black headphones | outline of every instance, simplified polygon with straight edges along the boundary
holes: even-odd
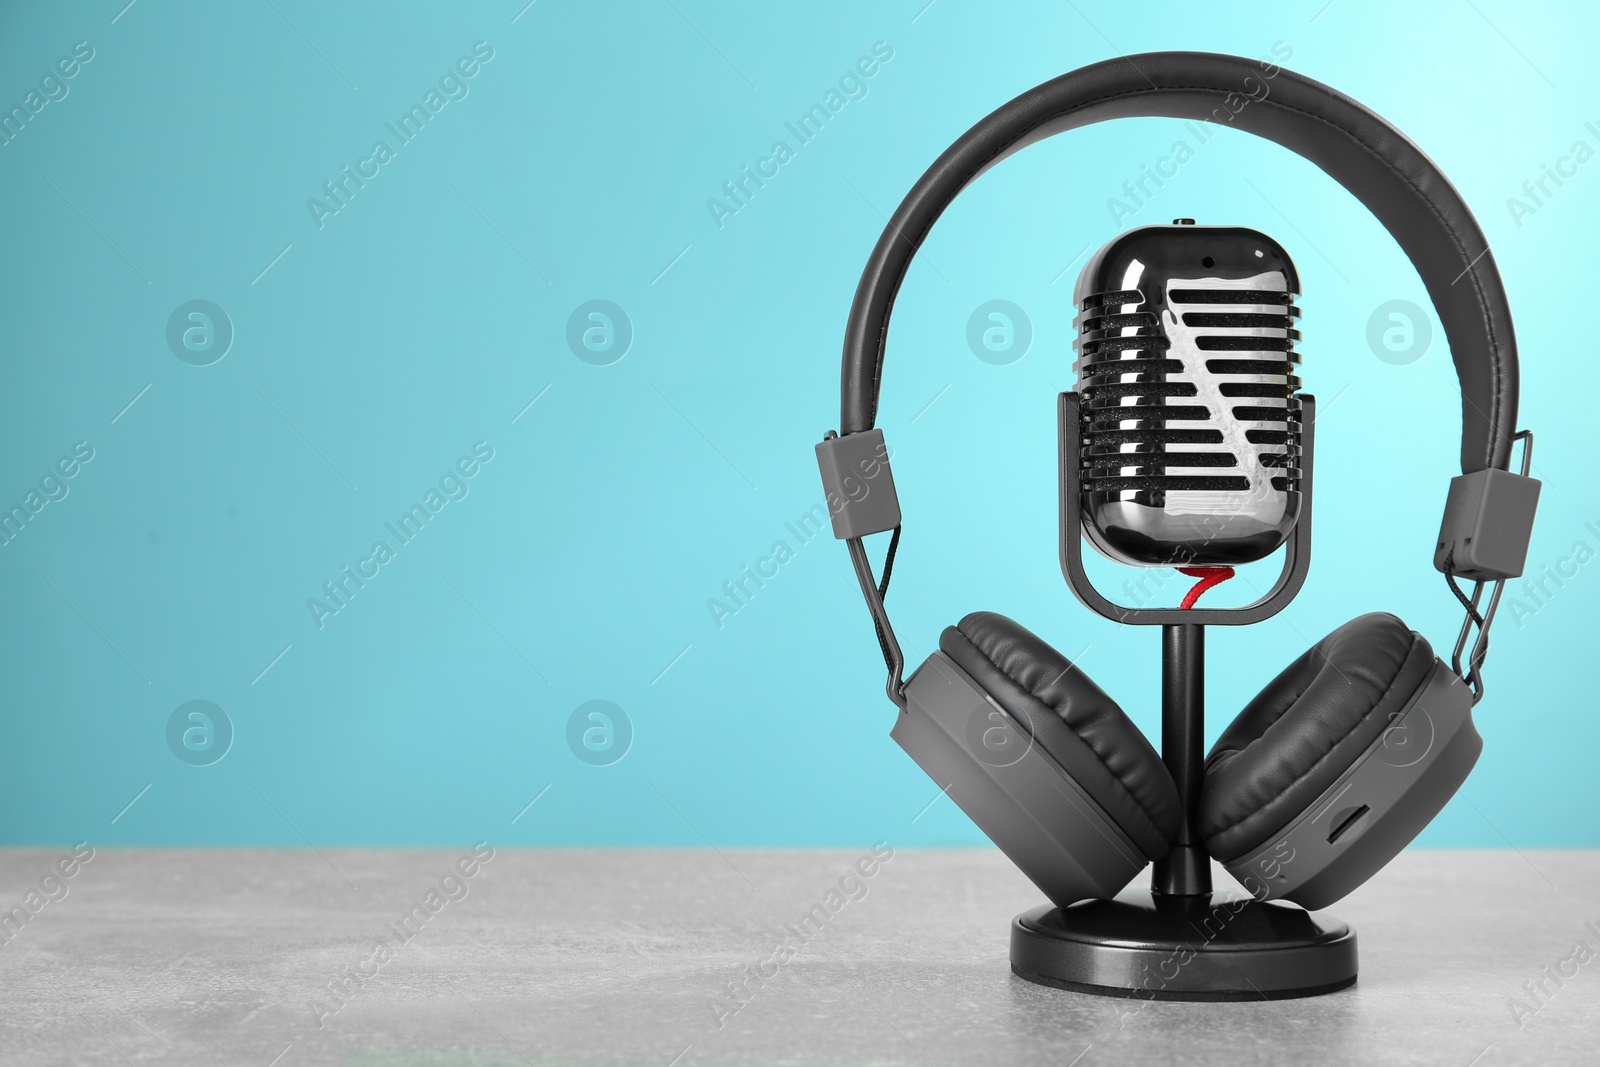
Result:
[[[1189,817],[1205,849],[1263,899],[1282,897],[1315,909],[1340,898],[1385,864],[1428,823],[1464,780],[1482,748],[1469,711],[1480,696],[1488,628],[1505,581],[1522,573],[1540,484],[1528,476],[1531,435],[1517,433],[1518,363],[1508,300],[1487,241],[1461,196],[1423,152],[1380,116],[1325,85],[1269,64],[1227,55],[1165,51],[1100,62],[1045,83],[998,108],[949,147],[913,186],[878,239],[856,291],[844,342],[840,430],[816,446],[836,536],[847,541],[889,668],[888,695],[901,709],[893,736],[1057,905],[1116,894],[1149,861],[1163,857]],[[1463,419],[1462,476],[1453,479],[1434,557],[1468,611],[1451,666],[1395,616],[1375,612],[1343,625],[1303,654],[1246,706],[1209,753],[1197,807],[1190,813],[1153,747],[1111,698],[1055,649],[1004,616],[980,611],[943,632],[939,651],[902,684],[903,658],[883,606],[901,519],[882,431],[874,429],[888,324],[894,299],[915,253],[944,209],[977,176],[1019,148],[1048,136],[1105,119],[1156,116],[1219,122],[1271,139],[1317,164],[1369,207],[1415,264],[1444,327],[1460,383]],[[995,760],[974,730],[997,710],[1025,742]],[[862,538],[893,530],[881,584],[873,573]],[[1401,723],[1428,733],[1402,760],[1384,742]],[[1526,438],[1520,475],[1508,469],[1516,437]],[[1479,631],[1464,668],[1461,658],[1472,626]],[[1458,576],[1476,582],[1470,597],[1456,587]],[[1488,583],[1495,587],[1486,611],[1478,610]]]

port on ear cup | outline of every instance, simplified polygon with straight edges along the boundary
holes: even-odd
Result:
[[[1196,825],[1210,855],[1226,865],[1260,849],[1309,809],[1378,741],[1430,680],[1437,659],[1427,641],[1390,613],[1371,613],[1344,624],[1301,655],[1261,691],[1220,735],[1207,759]]]
[[[1181,823],[1181,806],[1176,787],[1154,748],[1114,701],[1064,656],[1015,621],[996,613],[980,612],[968,615],[941,635],[940,650],[972,677],[1001,708],[1031,729],[1033,739],[1112,819],[1151,861],[1166,855]]]

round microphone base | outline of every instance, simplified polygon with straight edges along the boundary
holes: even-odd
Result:
[[[1148,890],[1128,890],[1111,900],[1084,901],[1064,909],[1044,905],[1018,915],[1011,925],[1010,956],[1013,973],[1036,984],[1096,995],[1145,1000],[1223,1001],[1300,998],[1334,992],[1354,985],[1357,975],[1356,934],[1343,922],[1284,903],[1265,903],[1246,897],[1152,895]]]

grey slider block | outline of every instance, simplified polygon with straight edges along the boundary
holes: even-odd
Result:
[[[1438,570],[1445,573],[1447,556],[1451,561],[1449,571],[1471,581],[1490,581],[1522,575],[1541,486],[1541,481],[1493,467],[1452,478],[1433,563]]]
[[[901,524],[901,512],[889,462],[889,453],[881,428],[829,438],[815,446],[819,466],[835,537],[839,539],[861,538],[874,533],[889,531]]]

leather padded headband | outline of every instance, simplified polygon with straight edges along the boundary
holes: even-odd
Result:
[[[887,329],[893,302],[914,255],[943,211],[970,182],[1009,154],[1044,137],[1108,119],[1132,117],[1199,119],[1231,115],[1231,125],[1276,142],[1310,160],[1354,194],[1383,224],[1417,268],[1443,325],[1460,382],[1463,410],[1462,471],[1508,467],[1517,412],[1518,368],[1514,334],[1507,297],[1485,237],[1459,193],[1425,154],[1383,118],[1330,87],[1287,70],[1236,56],[1191,52],[1156,52],[1105,61],[1076,70],[1020,95],[979,122],[940,156],[906,196],[877,242],[855,293],[844,344],[841,434],[871,430],[875,421]]]

